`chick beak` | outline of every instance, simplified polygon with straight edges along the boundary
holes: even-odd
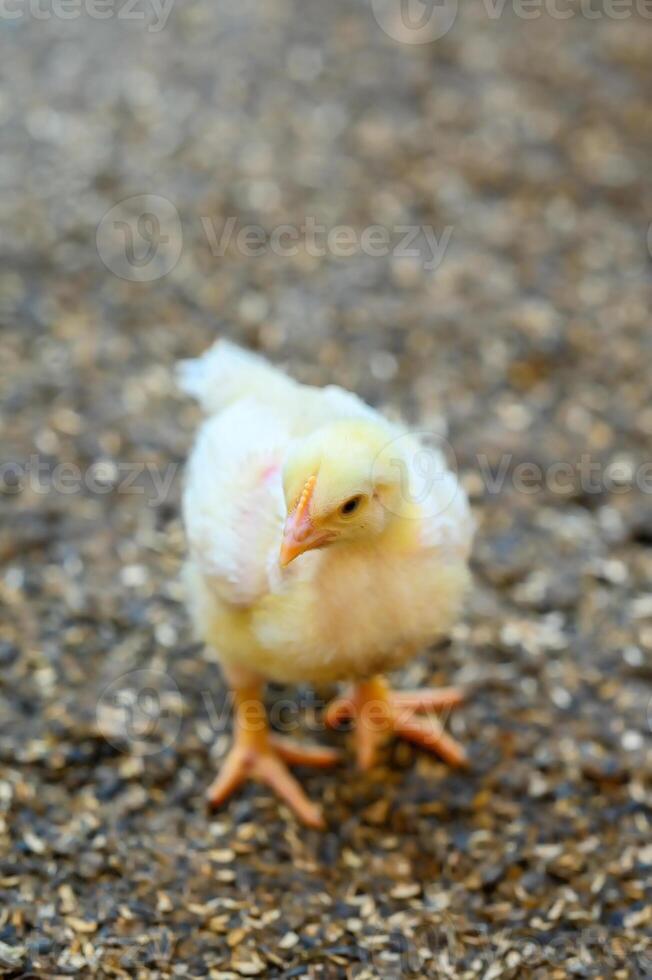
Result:
[[[285,525],[279,560],[281,567],[285,567],[302,553],[320,547],[331,539],[331,534],[316,527],[310,516],[310,508],[316,477],[312,476],[307,482],[295,507],[288,516]]]

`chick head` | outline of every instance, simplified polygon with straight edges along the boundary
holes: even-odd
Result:
[[[287,513],[280,560],[283,567],[304,552],[338,543],[369,539],[381,536],[400,509],[401,481],[405,471],[399,461],[391,458],[391,445],[395,434],[389,427],[372,422],[347,420],[326,425],[294,445],[284,466],[283,484]]]

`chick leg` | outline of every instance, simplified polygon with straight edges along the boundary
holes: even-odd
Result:
[[[455,687],[408,692],[393,692],[384,677],[378,676],[357,685],[350,696],[336,699],[329,705],[326,714],[326,723],[333,726],[351,717],[356,721],[356,747],[358,764],[361,769],[369,769],[374,763],[378,749],[392,734],[402,737],[434,752],[451,765],[459,767],[468,764],[466,753],[460,744],[446,733],[439,719],[433,714],[415,718],[416,713],[422,711],[442,711],[458,706],[464,699],[463,693]]]
[[[291,740],[271,735],[259,685],[234,688],[234,743],[217,777],[208,790],[207,797],[211,806],[219,808],[249,777],[267,785],[289,806],[303,823],[311,827],[324,828],[324,821],[319,807],[311,802],[285,763],[309,765],[324,768],[336,764],[340,755],[335,750],[319,747],[303,746]]]

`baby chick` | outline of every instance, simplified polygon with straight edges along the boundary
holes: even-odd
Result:
[[[335,725],[346,717],[356,720],[357,758],[363,769],[373,765],[377,745],[392,732],[434,751],[455,766],[465,764],[465,754],[433,714],[422,718],[419,711],[453,708],[463,697],[455,688],[394,693],[383,676],[449,630],[457,616],[469,577],[467,562],[473,528],[466,496],[441,458],[431,479],[423,481],[424,450],[418,438],[392,423],[352,394],[333,386],[322,389],[301,385],[253,354],[221,339],[201,357],[179,364],[179,386],[198,400],[207,413],[189,460],[183,503],[189,555],[185,571],[189,608],[199,636],[216,652],[234,696],[234,744],[207,796],[218,807],[249,776],[268,784],[308,826],[324,827],[323,817],[288,769],[288,764],[332,766],[339,756],[334,750],[297,744],[270,733],[262,700],[264,681],[319,684],[350,679],[354,684],[351,695],[334,700],[327,710],[327,723]]]

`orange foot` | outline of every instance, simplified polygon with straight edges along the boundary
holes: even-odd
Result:
[[[242,689],[235,692],[234,743],[223,764],[219,774],[207,792],[208,803],[213,807],[218,807],[229,798],[238,787],[250,777],[267,785],[291,808],[299,819],[309,827],[324,829],[325,823],[320,808],[307,797],[299,783],[288,769],[286,764],[306,765],[324,768],[336,765],[340,754],[334,749],[301,745],[291,740],[271,735],[259,689]]]
[[[402,737],[434,752],[452,766],[461,767],[468,765],[468,758],[462,746],[446,733],[441,722],[435,714],[415,718],[417,712],[447,710],[457,706],[465,699],[463,693],[455,688],[426,689],[412,692],[396,692],[391,690],[387,681],[379,676],[356,686],[351,695],[333,700],[326,710],[326,723],[331,726],[336,726],[345,719],[354,718],[356,722],[356,743],[358,766],[365,770],[373,766],[379,746],[392,734]]]

